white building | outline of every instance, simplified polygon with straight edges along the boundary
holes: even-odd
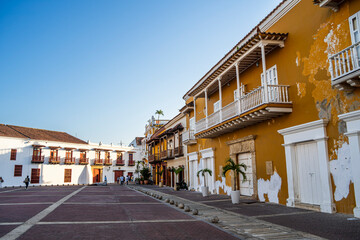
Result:
[[[10,186],[17,186],[24,185],[23,181],[27,175],[30,177],[31,185],[90,184],[104,181],[106,177],[108,183],[114,183],[119,176],[134,175],[136,161],[141,161],[139,150],[133,147],[127,147],[112,145],[97,144],[83,141],[64,132],[53,131],[0,124],[0,176],[4,180],[1,187]]]

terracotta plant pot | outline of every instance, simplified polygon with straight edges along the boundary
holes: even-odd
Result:
[[[144,183],[144,181],[140,181],[140,184],[143,185]]]
[[[147,185],[148,184],[148,180],[144,180],[144,184]]]

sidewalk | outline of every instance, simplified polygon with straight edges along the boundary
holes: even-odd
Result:
[[[131,187],[139,190],[144,189],[163,196],[163,198],[168,198],[172,197],[176,201],[182,202],[186,205],[192,205],[193,207],[205,207],[209,214],[217,215],[220,219],[219,226],[227,230],[237,233],[246,234],[242,236],[247,238],[251,236],[262,239],[270,239],[274,237],[273,239],[281,239],[277,233],[281,232],[282,239],[296,239],[300,238],[313,239],[318,237],[328,239],[360,239],[360,219],[354,218],[350,215],[340,214],[330,214],[297,208],[292,208],[277,204],[263,203],[253,200],[243,198],[240,204],[232,204],[229,196],[223,195],[213,195],[206,197],[202,197],[201,193],[181,190],[182,191],[175,191],[171,188],[167,187],[160,188],[154,185],[132,185]],[[234,219],[229,219],[229,215],[238,216]],[[251,227],[245,224],[251,222]],[[260,226],[265,229],[260,230]],[[258,228],[258,232],[253,230]]]

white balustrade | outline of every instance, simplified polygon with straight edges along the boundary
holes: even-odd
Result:
[[[231,118],[239,115],[256,108],[261,105],[268,103],[292,103],[289,101],[288,90],[289,86],[283,85],[267,85],[268,102],[265,102],[264,87],[262,86],[259,87],[250,92],[239,99],[227,105],[220,110],[212,114],[207,117],[207,125],[206,122],[206,117],[196,122],[196,133],[200,132],[213,126],[220,123],[220,111],[223,117],[222,121],[225,121]],[[240,108],[238,107],[240,103]]]
[[[206,127],[211,127],[219,123],[220,123],[220,110],[216,112],[215,112],[208,116],[208,126]]]
[[[190,140],[194,140],[195,139],[194,134],[194,130],[188,130],[182,133],[182,138],[183,142],[186,142]]]
[[[229,104],[224,107],[223,106],[222,113],[223,121],[224,121],[233,117],[239,114],[239,109],[238,104],[239,106],[239,101],[235,101]]]
[[[351,73],[355,71],[360,69],[360,42],[358,42],[354,44],[335,54],[331,56],[329,56],[329,69],[331,76],[332,81],[339,79],[339,78]]]

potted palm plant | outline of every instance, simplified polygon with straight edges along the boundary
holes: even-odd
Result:
[[[159,177],[159,187],[162,187],[163,185],[163,180],[162,175],[164,171],[164,169],[161,170],[156,173]]]
[[[228,158],[226,162],[226,164],[223,168],[223,176],[230,170],[232,170],[234,174],[233,179],[233,185],[234,183],[233,189],[231,193],[231,197],[233,205],[234,204],[236,204],[240,202],[240,191],[238,186],[237,185],[237,180],[239,176],[239,172],[243,177],[243,181],[247,180],[246,179],[246,175],[245,172],[247,168],[247,167],[244,163],[238,164],[233,161],[233,159],[229,158]],[[243,168],[244,170],[241,169]]]
[[[150,169],[148,167],[144,167],[144,168],[140,170],[140,172],[142,176],[142,177],[144,180],[144,184],[148,184],[149,177],[151,176]]]
[[[203,197],[205,197],[209,195],[209,188],[210,187],[206,186],[206,179],[205,174],[208,173],[211,177],[212,175],[212,171],[210,169],[206,168],[200,170],[197,172],[197,176],[198,178],[200,174],[203,176],[204,180],[204,186],[201,187]]]
[[[173,172],[174,172],[176,177],[175,178],[174,190],[177,191],[177,186],[178,188],[176,181],[177,183],[178,175],[178,174],[182,172],[184,168],[180,166],[176,168],[173,168]]]

